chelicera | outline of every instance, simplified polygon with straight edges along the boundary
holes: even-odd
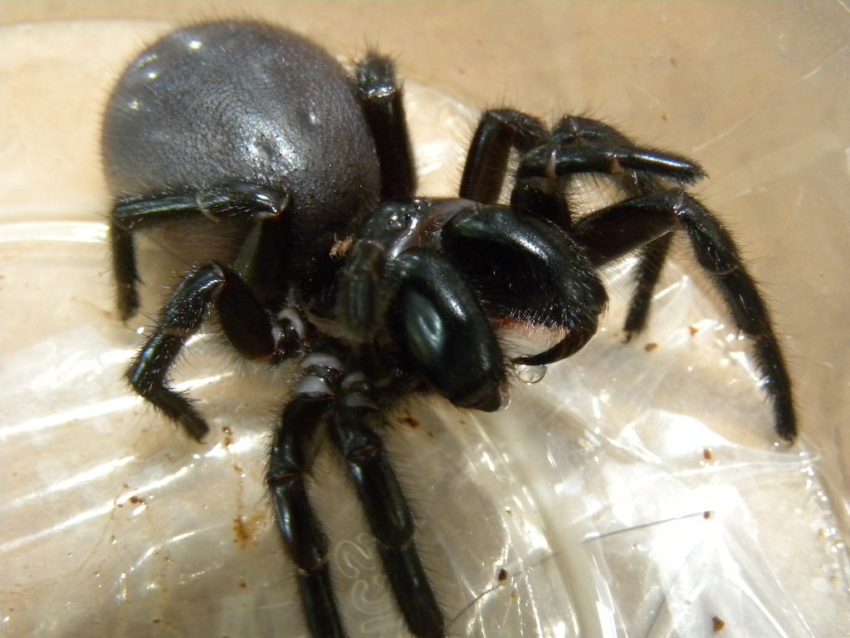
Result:
[[[103,159],[114,202],[110,231],[119,314],[126,321],[139,310],[134,233],[156,228],[182,247],[194,263],[166,302],[153,331],[126,374],[133,389],[200,442],[209,428],[192,400],[168,387],[168,374],[185,343],[212,313],[232,346],[244,357],[278,362],[296,358],[300,377],[276,425],[266,480],[285,549],[294,564],[306,623],[316,638],[346,636],[332,585],[328,542],[304,485],[319,444],[326,439],[343,458],[363,508],[395,600],[410,631],[421,638],[445,637],[446,623],[418,553],[410,508],[386,455],[381,437],[394,406],[413,393],[437,393],[461,408],[492,411],[502,406],[513,365],[546,365],[573,355],[593,336],[608,299],[598,269],[627,254],[638,251],[637,283],[625,325],[627,335],[642,331],[673,233],[684,230],[697,260],[721,294],[739,330],[750,336],[780,437],[791,440],[796,432],[790,380],[766,307],[731,238],[718,219],[684,188],[705,175],[698,165],[683,156],[638,146],[606,123],[567,115],[550,129],[536,118],[508,108],[485,111],[472,138],[457,199],[418,198],[401,92],[391,60],[369,53],[351,77],[328,53],[296,34],[261,23],[229,21],[198,25],[173,32],[150,46],[126,70],[109,100],[103,127]],[[610,175],[624,195],[622,201],[579,217],[571,208],[572,180],[590,174]],[[499,337],[499,325],[518,321],[543,327],[558,336],[536,352],[508,355]],[[506,182],[509,187],[508,203],[499,203]],[[517,169],[509,168],[512,153],[519,157]]]

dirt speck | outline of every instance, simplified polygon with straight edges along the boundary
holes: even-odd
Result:
[[[415,429],[420,427],[421,423],[411,415],[404,415],[400,420],[402,424],[406,425],[411,428]]]
[[[722,632],[727,624],[722,619],[717,616],[712,616],[712,631],[716,634]]]
[[[225,448],[229,447],[233,442],[233,434],[232,429],[228,426],[221,427],[224,434],[224,438],[222,443]]]
[[[263,526],[266,517],[260,513],[249,518],[241,517],[233,518],[234,542],[239,545],[244,549],[255,542],[257,533]]]

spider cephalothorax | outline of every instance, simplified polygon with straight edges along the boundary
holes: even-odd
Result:
[[[445,622],[416,550],[412,515],[384,451],[380,435],[390,409],[410,393],[436,392],[460,407],[491,411],[501,406],[512,364],[549,364],[576,353],[595,334],[607,297],[597,269],[629,252],[640,251],[637,284],[625,328],[628,335],[642,330],[673,231],[684,230],[699,262],[722,295],[739,329],[752,337],[757,362],[774,408],[777,433],[790,441],[796,431],[789,379],[767,310],[730,236],[714,215],[682,188],[704,175],[699,166],[681,156],[637,146],[619,132],[595,120],[567,115],[550,130],[535,118],[506,108],[484,112],[472,142],[457,199],[418,198],[400,91],[390,60],[370,54],[351,79],[328,54],[299,36],[275,27],[251,22],[217,22],[175,31],[152,45],[130,65],[114,91],[105,115],[103,145],[105,170],[115,199],[110,233],[120,315],[127,320],[138,308],[134,231],[193,223],[198,233],[184,238],[195,263],[164,306],[154,331],[126,375],[134,389],[199,441],[209,428],[189,399],[168,387],[168,373],[185,342],[213,309],[227,338],[241,355],[278,362],[293,357],[300,361],[299,380],[277,424],[267,478],[284,545],[295,565],[307,625],[316,638],[345,636],[331,584],[327,541],[304,486],[320,435],[325,432],[345,462],[365,512],[396,601],[412,634],[427,638],[446,635]],[[573,177],[587,173],[611,175],[626,198],[578,218],[568,198]],[[497,335],[497,326],[508,320],[540,324],[559,336],[539,352],[508,355]],[[512,152],[519,156],[507,203],[499,203]]]

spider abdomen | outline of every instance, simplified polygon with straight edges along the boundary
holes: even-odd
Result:
[[[127,69],[111,96],[105,115],[102,142],[104,167],[111,193],[117,197],[142,197],[175,191],[200,190],[234,182],[255,184],[281,192],[289,198],[283,236],[297,238],[285,247],[289,264],[309,261],[328,248],[334,234],[347,227],[349,220],[375,204],[380,190],[380,174],[375,146],[352,82],[339,63],[326,52],[297,34],[265,24],[246,22],[221,22],[186,28],[165,36],[146,49]]]

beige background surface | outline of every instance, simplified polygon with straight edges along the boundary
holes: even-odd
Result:
[[[431,3],[240,3],[236,6],[186,2],[5,2],[0,8],[1,23],[43,20],[139,18],[143,19],[194,20],[232,15],[263,17],[292,26],[340,54],[357,56],[368,44],[397,57],[401,76],[441,89],[469,104],[482,107],[505,103],[552,119],[567,111],[588,113],[615,123],[640,140],[682,152],[702,162],[712,177],[695,190],[731,225],[768,294],[797,385],[802,431],[824,458],[819,467],[827,476],[830,496],[840,515],[846,517],[850,461],[848,364],[850,360],[846,275],[850,258],[847,216],[850,188],[850,11],[842,2]],[[4,220],[23,221],[34,211],[59,218],[106,209],[106,198],[96,162],[98,106],[124,61],[115,59],[110,42],[93,41],[68,57],[83,55],[96,60],[87,79],[65,75],[50,86],[7,85],[0,131],[0,191]],[[6,315],[4,332],[26,324]],[[38,336],[33,328],[21,332],[23,340]]]

